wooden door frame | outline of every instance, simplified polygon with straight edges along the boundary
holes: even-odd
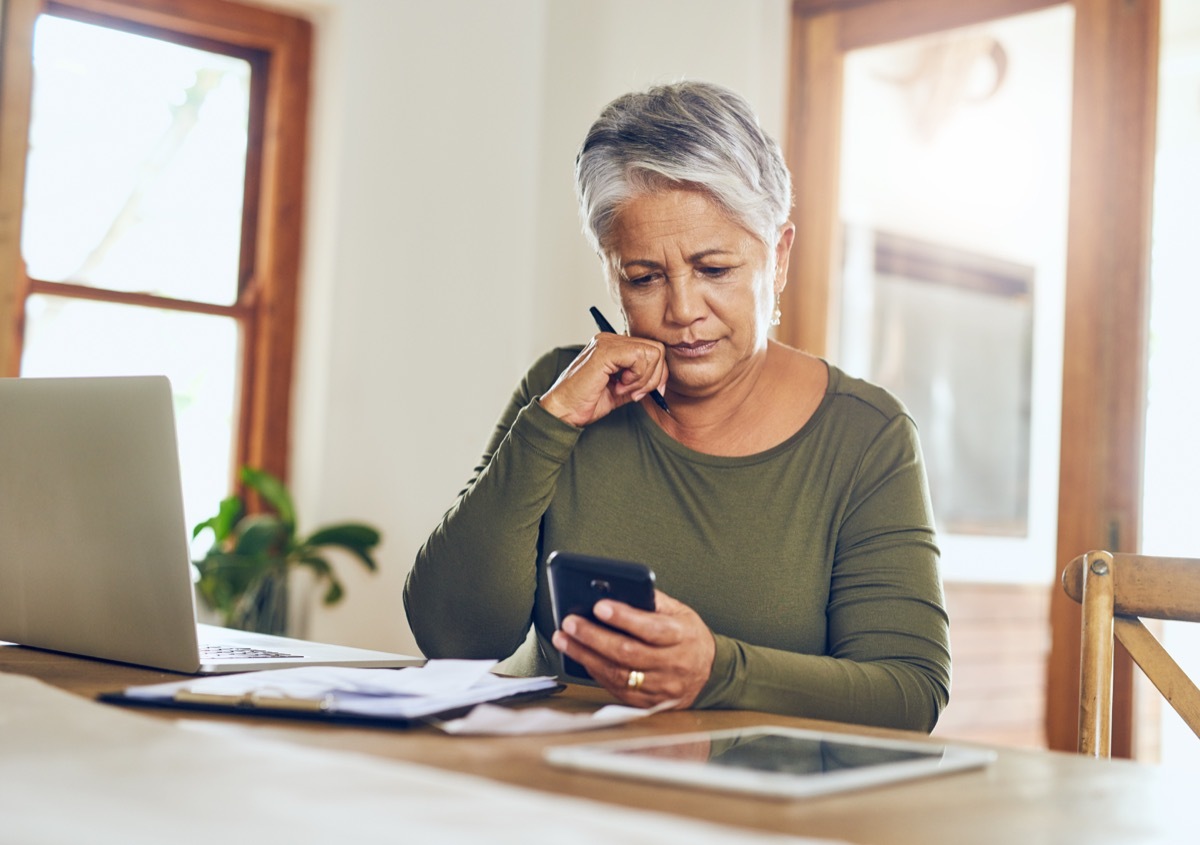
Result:
[[[1079,674],[1079,611],[1059,588],[1059,574],[1069,559],[1092,548],[1137,551],[1140,518],[1151,207],[1155,134],[1160,0],[1075,0],[1074,76],[1067,260],[1059,514],[1056,560],[1045,562],[1052,574],[1051,647],[1047,672],[1046,735],[1051,749],[1075,749]],[[1058,5],[1067,0],[794,0],[786,156],[795,182],[797,231],[778,338],[820,356],[829,353],[830,287],[839,261],[838,211],[843,57],[851,50]],[[1132,673],[1128,659],[1118,660],[1114,693],[1113,755],[1130,757],[1133,746]]]
[[[1077,554],[1094,549],[1135,553],[1140,547],[1153,178],[1156,137],[1160,0],[1076,0],[1075,86],[1066,286],[1062,425],[1056,577]],[[1066,596],[1056,579],[1051,605],[1052,640],[1047,675],[1047,742],[1054,749],[1077,750],[1081,608]],[[1135,713],[1132,663],[1122,648],[1114,662],[1112,755],[1133,756]]]

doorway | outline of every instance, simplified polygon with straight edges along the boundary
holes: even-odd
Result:
[[[797,2],[793,14],[793,77],[787,154],[797,187],[797,242],[780,337],[891,389],[908,405],[921,432],[939,525],[955,662],[954,693],[938,730],[945,736],[1032,746],[1073,748],[1078,676],[1078,613],[1063,602],[1057,576],[1068,559],[1090,548],[1136,549],[1141,437],[1141,371],[1127,362],[1143,348],[1152,133],[1143,131],[1154,112],[1153,100],[1137,95],[1154,75],[1158,3],[1115,0],[982,0],[968,4],[936,0],[880,0],[862,3]]]

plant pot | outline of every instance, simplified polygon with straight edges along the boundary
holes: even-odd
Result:
[[[242,630],[284,636],[288,634],[288,593],[287,572],[266,572],[242,598],[231,615],[230,626]]]

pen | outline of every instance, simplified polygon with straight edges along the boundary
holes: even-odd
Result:
[[[602,332],[617,333],[613,327],[596,307],[592,306],[589,310],[598,327]],[[652,391],[650,395],[654,402],[667,414],[671,413],[668,405],[662,394],[657,389]]]
[[[313,699],[264,696],[253,692],[235,695],[200,693],[185,689],[176,691],[173,697],[176,702],[187,703],[232,706],[255,708],[320,712],[330,710],[332,706],[332,699],[329,695],[319,699]]]

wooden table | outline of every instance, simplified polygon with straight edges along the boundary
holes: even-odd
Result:
[[[924,845],[976,843],[1065,843],[1196,842],[1198,836],[1192,814],[1200,773],[1184,773],[1118,760],[1093,760],[1069,754],[1000,748],[998,761],[986,769],[830,797],[798,800],[766,800],[567,772],[544,764],[541,750],[548,745],[649,734],[672,733],[769,723],[790,726],[905,736],[913,735],[743,711],[688,711],[660,713],[630,725],[583,734],[506,738],[450,737],[431,728],[393,730],[340,726],[258,717],[235,717],[145,709],[146,716],[167,719],[217,719],[245,730],[305,745],[354,751],[473,774],[524,787],[756,829],[855,842]],[[31,676],[86,698],[127,686],[181,679],[174,674],[7,645],[0,647],[0,671]],[[575,686],[551,699],[553,707],[579,711],[610,701],[601,691]]]

